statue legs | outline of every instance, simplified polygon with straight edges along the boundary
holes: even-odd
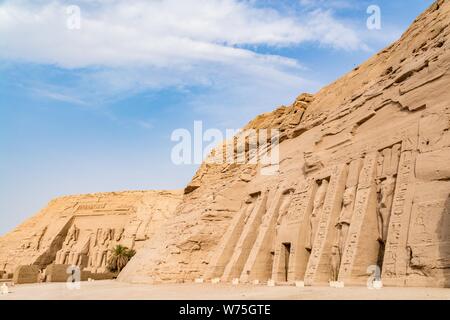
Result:
[[[311,251],[313,247],[314,242],[317,229],[317,225],[318,219],[316,216],[311,216],[310,222],[310,226],[308,244],[306,247],[307,250]]]
[[[337,281],[340,267],[341,259],[341,253],[337,245],[332,247],[331,258],[331,270],[330,281]]]
[[[382,243],[385,243],[387,239],[388,230],[389,224],[389,210],[386,208],[381,208],[380,210],[379,208],[378,219],[378,227],[379,237],[378,241]]]
[[[341,253],[344,252],[345,247],[349,229],[350,227],[350,225],[346,223],[342,223],[340,224],[339,237],[339,249]]]
[[[65,264],[68,253],[68,251],[63,249],[62,249],[57,253],[55,261],[57,265],[58,264]]]

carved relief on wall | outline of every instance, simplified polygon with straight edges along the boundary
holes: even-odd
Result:
[[[388,236],[390,222],[394,196],[397,180],[401,151],[401,144],[397,144],[393,146],[382,150],[378,154],[377,183],[377,207],[378,241],[380,244],[380,249],[378,263],[380,267],[383,265],[383,260],[385,253],[385,248]]]
[[[331,248],[330,265],[330,281],[338,281],[339,273],[345,250],[347,249],[347,245],[350,229],[354,215],[355,205],[360,175],[363,168],[363,159],[359,158],[351,161],[348,165],[348,173],[342,198],[339,214],[336,221],[335,227],[335,236],[333,244]],[[362,179],[363,183],[367,182],[366,179]]]
[[[389,223],[391,211],[393,197],[395,188],[395,177],[390,176],[380,181],[378,199],[377,213],[378,223],[378,230],[379,236],[378,241],[384,245],[387,239]]]
[[[378,190],[377,216],[378,222],[378,235],[379,233],[378,241],[383,245],[386,243],[392,206],[396,182],[398,168],[400,157],[401,145],[396,143],[393,147],[384,149],[379,153],[377,174]]]
[[[302,182],[293,194],[290,203],[289,207],[284,220],[289,224],[295,224],[305,220],[306,211],[310,199],[315,191],[316,182],[310,179]],[[309,215],[306,218],[309,219]],[[283,223],[285,222],[281,221]]]
[[[276,223],[276,229],[278,232],[278,230],[290,211],[292,201],[292,197],[295,191],[294,189],[288,189],[283,192],[283,199],[281,203],[280,207],[278,211],[278,215]]]
[[[336,243],[340,253],[342,253],[348,236],[348,231],[350,226],[353,213],[354,204],[356,193],[356,186],[353,186],[346,189],[343,195],[342,207],[336,227],[338,231],[337,234],[337,243]]]
[[[335,226],[336,230],[336,236],[331,252],[331,281],[337,281],[342,258],[345,248],[347,241],[352,218],[357,188],[356,186],[350,186],[352,187],[347,187],[343,195],[342,206],[339,217]]]

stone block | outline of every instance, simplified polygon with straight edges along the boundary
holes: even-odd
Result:
[[[16,284],[25,284],[36,283],[38,282],[39,272],[40,271],[38,267],[34,265],[24,265],[17,267],[13,275],[13,282]]]

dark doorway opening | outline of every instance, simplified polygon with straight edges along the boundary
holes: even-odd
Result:
[[[291,251],[291,243],[283,243],[284,259],[284,281],[288,282],[289,267],[289,263]]]

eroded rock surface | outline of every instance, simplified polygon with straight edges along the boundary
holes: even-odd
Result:
[[[385,285],[449,286],[450,282],[450,69],[450,1],[439,0],[419,17],[399,40],[351,72],[314,95],[302,94],[294,104],[260,116],[248,124],[247,129],[279,128],[281,133],[279,174],[263,175],[261,165],[218,164],[204,163],[186,189],[184,198],[167,229],[157,235],[158,239],[143,248],[120,275],[121,280],[138,282],[191,281],[197,278],[244,282],[273,280],[277,282],[304,281],[306,285],[326,284],[330,279],[352,284],[365,284],[371,273],[376,279],[381,275]],[[252,152],[235,148],[236,153]]]
[[[32,264],[42,267],[57,260],[61,263],[80,263],[93,270],[104,268],[103,261],[110,243],[118,243],[137,248],[137,253],[119,276],[119,280],[133,282],[182,282],[197,279],[232,282],[266,282],[270,280],[279,283],[302,281],[307,285],[318,285],[337,280],[349,284],[366,284],[369,277],[382,278],[385,285],[408,286],[450,286],[450,280],[450,10],[450,1],[439,0],[417,19],[399,40],[351,72],[314,95],[302,94],[294,103],[258,117],[249,123],[245,129],[280,129],[280,162],[275,171],[260,163],[249,164],[204,162],[183,193],[159,192],[136,192],[68,197],[55,200],[39,214],[0,239],[0,268],[10,272],[14,266]],[[236,158],[252,159],[258,155],[251,145],[237,146],[232,147]],[[268,141],[259,146],[263,154],[271,149]]]

